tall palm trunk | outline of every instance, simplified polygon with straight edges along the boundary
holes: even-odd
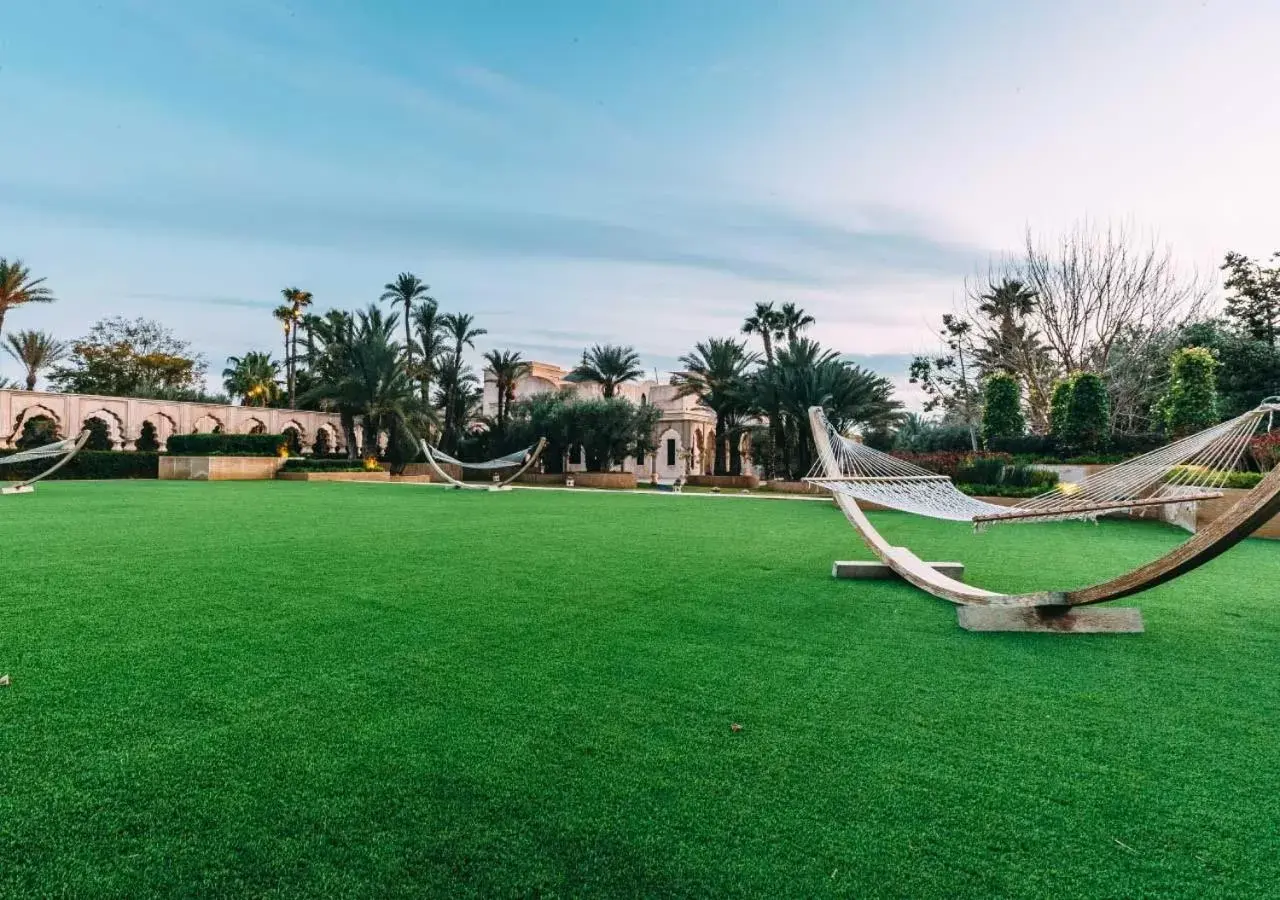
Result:
[[[729,474],[732,476],[740,476],[742,472],[741,436],[737,434],[732,434],[729,439]]]
[[[411,302],[406,301],[405,306],[405,331],[406,365],[410,380],[414,379],[413,352],[413,347],[411,327]]]
[[[727,474],[726,466],[724,437],[726,429],[726,417],[722,412],[716,412],[716,423],[715,444],[713,450],[713,473],[718,476]]]

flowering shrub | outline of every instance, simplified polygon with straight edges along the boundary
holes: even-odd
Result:
[[[985,452],[974,453],[946,452],[918,453],[898,452],[892,455],[933,472],[956,479],[962,469],[972,468],[976,465],[984,468],[990,465],[1011,465],[1014,459],[1010,454]]]
[[[1268,472],[1280,463],[1280,431],[1273,431],[1266,434],[1253,438],[1249,448],[1252,459],[1261,471]]]

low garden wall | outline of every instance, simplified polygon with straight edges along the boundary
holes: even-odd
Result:
[[[739,490],[743,489],[754,490],[760,486],[760,479],[754,475],[690,475],[687,479],[688,485],[702,487],[718,487],[724,489]]]
[[[539,485],[564,485],[566,476],[564,474],[542,473],[529,472],[522,475],[517,479],[516,483]]]
[[[189,480],[208,481],[231,480],[272,480],[284,464],[284,460],[276,456],[179,456],[161,455],[159,459],[158,477],[162,480]]]
[[[300,471],[294,472],[282,471],[276,474],[276,480],[295,481],[336,482],[390,482],[390,474],[385,471],[372,472],[366,471],[351,472],[323,471]]]
[[[760,485],[761,489],[769,492],[791,494],[804,494],[820,496],[830,494],[826,490],[802,481],[771,480]]]
[[[440,480],[428,463],[410,463],[405,465],[401,474],[408,477],[413,477],[430,481],[436,481]],[[464,480],[464,474],[461,468],[452,464],[439,464],[441,469],[452,478],[459,480]]]
[[[619,489],[633,489],[637,487],[637,482],[634,473],[624,472],[577,472],[570,473],[576,487]],[[563,480],[566,476],[559,476]]]

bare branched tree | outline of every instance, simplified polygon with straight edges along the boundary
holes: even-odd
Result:
[[[1021,253],[992,263],[985,276],[968,282],[962,317],[971,322],[983,376],[997,370],[1011,372],[1023,382],[1029,421],[1036,430],[1046,429],[1053,382],[1077,370],[1098,373],[1106,379],[1110,390],[1113,426],[1126,431],[1147,428],[1148,406],[1160,392],[1175,334],[1188,323],[1203,318],[1213,282],[1175,263],[1171,249],[1128,225],[1098,226],[1085,220],[1053,242],[1039,239],[1028,228]]]

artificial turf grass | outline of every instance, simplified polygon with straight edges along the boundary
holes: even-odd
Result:
[[[1148,620],[1145,636],[972,635],[958,629],[952,608],[896,582],[832,582],[831,559],[866,557],[830,504],[726,498],[518,491],[497,495],[394,485],[103,483],[49,485],[11,504],[1,560],[0,669],[15,677],[0,699],[0,894],[390,895],[675,894],[981,896],[1265,894],[1280,874],[1280,802],[1276,800],[1280,611],[1272,601],[1280,544],[1250,540],[1197,573],[1135,599]],[[1054,524],[998,528],[976,537],[961,526],[894,514],[875,516],[888,538],[930,558],[965,560],[972,581],[1002,590],[1077,586],[1151,558],[1184,536],[1150,523]]]

